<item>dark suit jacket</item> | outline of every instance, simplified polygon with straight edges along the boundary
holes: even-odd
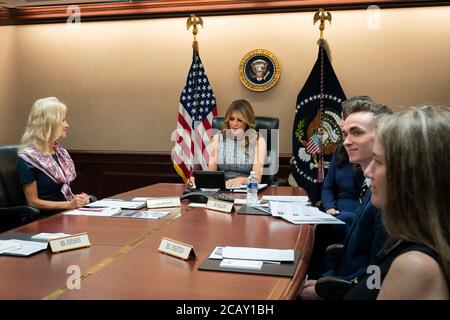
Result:
[[[388,237],[381,220],[381,211],[372,205],[370,201],[371,193],[370,188],[364,196],[361,204],[346,239],[340,261],[339,270],[334,270],[337,276],[350,280],[361,277],[366,274],[366,270],[369,265],[374,264],[381,257],[383,249],[387,246]]]
[[[355,184],[353,174],[353,166],[348,162],[344,163],[339,166],[336,163],[336,151],[332,157],[324,182],[321,193],[322,205],[325,211],[331,208],[337,209],[340,211],[356,212],[360,204],[359,199],[360,186],[362,186],[363,181],[362,176],[357,187]]]

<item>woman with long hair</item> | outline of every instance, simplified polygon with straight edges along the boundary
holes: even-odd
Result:
[[[261,181],[265,157],[267,149],[265,139],[256,132],[256,126],[255,115],[252,107],[248,101],[244,100],[236,100],[231,103],[226,112],[222,131],[212,137],[210,158],[208,169],[212,171],[220,170],[225,172],[226,186],[228,188],[243,184],[247,184],[250,171],[255,171],[259,184]]]

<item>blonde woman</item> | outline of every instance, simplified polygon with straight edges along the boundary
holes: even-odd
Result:
[[[73,161],[67,151],[57,143],[58,139],[66,137],[69,125],[66,119],[67,106],[54,97],[48,97],[36,101],[31,109],[25,131],[22,137],[17,162],[17,171],[27,200],[29,204],[40,209],[44,213],[77,208],[89,203],[89,196],[85,193],[74,195],[70,188],[70,183],[77,177]]]
[[[259,184],[261,181],[265,158],[267,149],[265,139],[256,132],[256,123],[253,109],[249,102],[245,100],[236,100],[231,103],[226,112],[224,119],[224,125],[222,131],[218,133],[212,138],[211,147],[210,159],[208,167],[209,171],[225,171],[226,187],[230,188],[238,185],[247,184],[250,171],[255,171]]]
[[[388,233],[396,243],[383,258],[376,263],[379,268],[379,281],[381,288],[374,287],[374,273],[365,277],[344,297],[350,299],[449,299],[450,261],[450,147],[450,112],[438,107],[423,107],[379,118],[375,128],[377,136],[373,149],[373,159],[365,171],[365,175],[371,179],[372,203],[382,209],[382,219]]]

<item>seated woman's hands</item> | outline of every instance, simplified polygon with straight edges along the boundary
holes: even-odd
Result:
[[[248,179],[245,177],[238,177],[226,181],[226,188],[230,188],[235,187],[241,185],[246,185]]]
[[[334,208],[329,208],[331,209],[326,210],[326,213],[332,215],[334,215],[340,212]]]
[[[74,196],[69,202],[69,209],[76,209],[82,207],[90,202],[89,196],[87,194],[83,193],[82,193]]]
[[[318,280],[306,280],[303,284],[301,289],[299,295],[302,300],[319,300],[320,298],[317,294],[315,290],[315,285],[317,281]]]
[[[187,188],[190,189],[195,189],[196,187],[195,182],[195,178],[196,177],[192,176],[188,179],[187,184]]]

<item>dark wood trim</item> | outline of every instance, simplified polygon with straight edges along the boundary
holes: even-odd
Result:
[[[160,18],[188,16],[191,12],[202,16],[215,15],[244,14],[291,12],[314,11],[320,7],[330,10],[364,9],[371,5],[377,5],[383,8],[426,6],[439,6],[448,5],[448,1],[443,0],[428,1],[424,0],[297,0],[170,0],[159,0],[155,1],[143,1],[132,3],[80,4],[81,16],[81,22],[93,21]],[[15,25],[39,23],[57,23],[66,22],[68,17],[67,6],[25,7],[10,9],[0,9],[0,25]]]
[[[157,183],[181,183],[183,182],[174,169],[171,159],[170,152],[152,152],[94,151],[70,150],[69,152],[74,160],[77,173],[77,178],[72,184],[72,188],[75,193],[84,192],[95,195],[99,198],[107,197],[124,192]],[[281,185],[287,184],[287,179],[291,171],[290,158],[291,154],[280,154],[279,169],[277,177]]]

